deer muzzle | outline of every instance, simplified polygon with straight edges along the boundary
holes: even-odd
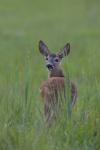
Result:
[[[46,67],[49,68],[47,69],[51,71],[53,69],[53,65],[51,64],[47,64]]]

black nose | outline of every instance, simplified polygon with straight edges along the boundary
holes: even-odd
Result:
[[[52,70],[53,68],[54,67],[50,64],[48,64],[46,65],[49,70]]]

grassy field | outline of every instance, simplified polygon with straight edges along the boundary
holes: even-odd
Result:
[[[53,1],[47,0],[8,0],[0,0],[0,150],[100,150],[100,63],[100,0],[57,0]],[[69,74],[70,79],[74,80],[76,83],[78,91],[78,98],[75,107],[73,108],[71,118],[66,117],[68,114],[60,114],[57,122],[50,128],[45,128],[43,121],[43,104],[39,95],[39,87],[42,81],[47,78],[47,71],[44,64],[44,61],[38,50],[38,42],[40,39],[46,42],[49,48],[55,51],[64,46],[69,41],[71,45],[71,51],[70,56],[63,61],[62,64],[66,75]]]

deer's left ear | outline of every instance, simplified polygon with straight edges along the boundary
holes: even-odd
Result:
[[[58,52],[57,56],[58,55],[60,59],[61,59],[68,55],[70,51],[70,43],[68,43]]]
[[[50,52],[48,48],[44,42],[40,40],[39,43],[39,50],[41,54],[47,57]]]

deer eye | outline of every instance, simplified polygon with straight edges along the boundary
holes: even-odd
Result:
[[[48,60],[48,57],[46,57],[46,60]]]
[[[59,61],[57,57],[55,60],[55,62],[58,62]]]

